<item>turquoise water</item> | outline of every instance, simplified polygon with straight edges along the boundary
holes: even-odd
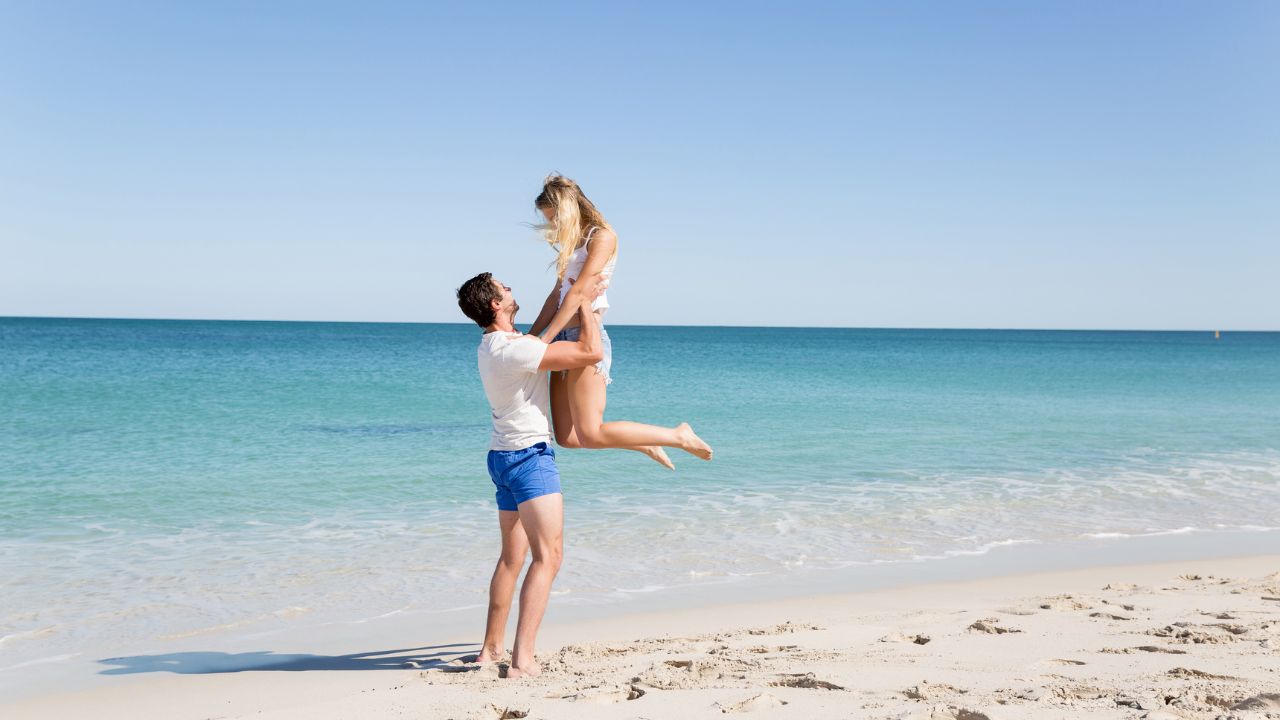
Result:
[[[608,418],[671,424],[687,420],[717,449],[712,464],[673,451],[677,473],[626,451],[560,451],[566,498],[566,563],[556,586],[557,603],[605,604],[695,583],[750,583],[759,576],[806,581],[855,564],[937,561],[1015,544],[1054,544],[1170,533],[1276,530],[1280,523],[1280,333],[1090,332],[616,327]],[[479,330],[463,325],[88,320],[0,318],[0,576],[0,670],[97,647],[252,631],[275,624],[332,622],[482,604],[497,545],[495,513],[485,462],[489,414],[474,365]]]

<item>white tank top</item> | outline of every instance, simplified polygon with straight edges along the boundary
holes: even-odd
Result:
[[[598,228],[593,226],[588,232],[586,240],[571,256],[565,271],[564,278],[561,284],[558,305],[562,305],[567,293],[571,286],[571,281],[576,281],[581,273],[588,255],[588,247],[591,237]],[[606,285],[610,281],[616,265],[616,252],[614,257],[610,258],[602,270],[602,275]],[[605,311],[609,306],[607,292],[601,294],[592,304],[592,311]]]

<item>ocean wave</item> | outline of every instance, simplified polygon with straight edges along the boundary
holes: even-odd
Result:
[[[1202,529],[1191,526],[1184,526],[1184,527],[1173,529],[1153,529],[1142,532],[1129,533],[1119,532],[1109,532],[1087,533],[1082,534],[1081,537],[1100,539],[1140,537],[1150,537],[1166,535],[1177,535],[1203,531]]]

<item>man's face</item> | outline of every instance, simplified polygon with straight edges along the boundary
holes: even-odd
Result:
[[[493,281],[499,292],[501,299],[497,314],[508,316],[513,322],[516,313],[520,309],[512,294],[511,288],[498,280],[494,279]]]

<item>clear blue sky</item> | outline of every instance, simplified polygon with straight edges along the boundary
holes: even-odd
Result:
[[[940,327],[1280,329],[1280,2],[1071,2],[591,3],[48,2],[0,0],[0,315],[459,322],[452,289],[476,272],[490,270],[514,288],[528,323],[553,283],[550,252],[526,226],[543,176],[554,169],[576,178],[619,231],[620,253],[612,323]]]

